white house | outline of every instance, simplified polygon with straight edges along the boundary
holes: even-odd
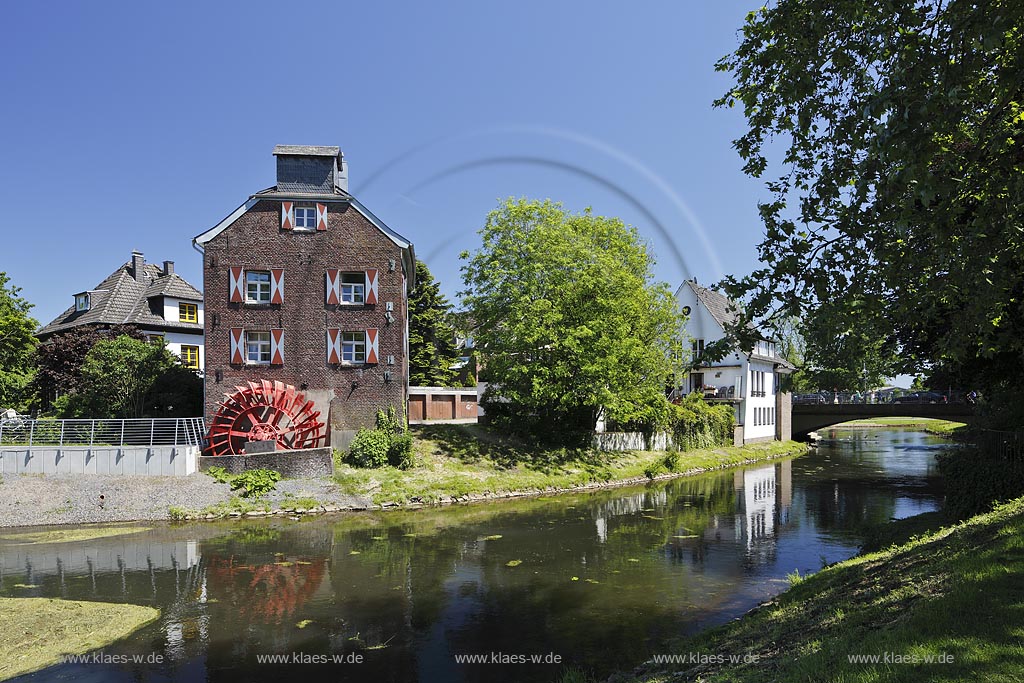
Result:
[[[202,293],[176,273],[173,261],[164,261],[162,267],[146,263],[142,253],[133,251],[131,261],[123,264],[95,287],[73,294],[74,304],[37,332],[37,336],[43,341],[55,334],[79,326],[92,326],[105,329],[119,325],[133,325],[151,339],[161,339],[169,350],[180,357],[184,365],[201,373],[205,365],[204,340],[204,309]]]
[[[690,374],[679,392],[703,391],[707,401],[728,403],[734,406],[737,425],[736,443],[747,443],[790,438],[790,396],[779,391],[779,376],[790,373],[796,368],[778,354],[775,341],[763,334],[750,351],[736,349],[718,361],[699,364]],[[737,319],[736,306],[724,294],[699,285],[694,279],[684,281],[675,294],[681,308],[689,318],[686,331],[691,338],[694,357],[700,360],[706,346],[725,337],[726,326]]]

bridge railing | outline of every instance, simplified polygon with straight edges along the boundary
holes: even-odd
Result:
[[[206,432],[204,419],[200,417],[182,418],[94,419],[33,419],[20,417],[0,420],[0,446],[34,447],[113,446],[200,446]]]
[[[803,393],[794,393],[792,401],[795,404],[889,404],[896,403],[929,404],[969,403],[967,392],[959,391],[950,391],[938,392],[920,391],[916,392],[907,390],[876,392],[836,392],[822,391]]]

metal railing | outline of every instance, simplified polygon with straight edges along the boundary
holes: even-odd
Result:
[[[822,391],[805,393],[794,393],[792,400],[794,404],[889,404],[896,403],[929,404],[972,403],[967,393],[962,391],[948,391],[936,392],[928,391],[890,390],[891,391],[845,392]]]
[[[193,446],[200,445],[206,434],[205,422],[202,417],[181,418],[89,419],[33,419],[20,417],[0,419],[0,446],[34,447],[54,447],[153,446],[160,445]]]

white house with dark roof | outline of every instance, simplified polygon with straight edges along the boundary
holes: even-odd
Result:
[[[179,356],[185,365],[199,371],[205,367],[203,294],[175,272],[173,261],[164,261],[162,266],[146,264],[143,253],[133,251],[131,260],[123,264],[94,288],[74,293],[74,304],[37,332],[37,336],[43,341],[55,334],[75,327],[88,325],[103,328],[119,325],[132,325],[151,338],[162,338],[169,350]]]
[[[734,406],[737,425],[737,442],[746,443],[790,438],[790,397],[779,390],[781,375],[792,373],[795,367],[779,355],[775,340],[761,333],[754,347],[749,350],[735,349],[720,360],[699,363],[690,374],[681,392],[702,391],[707,401],[728,403]],[[725,337],[725,329],[738,318],[736,305],[724,294],[700,285],[694,280],[685,280],[674,295],[688,319],[686,332],[692,339],[692,351],[695,358],[700,359],[706,346]]]

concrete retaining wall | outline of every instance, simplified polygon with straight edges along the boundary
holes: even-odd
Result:
[[[49,446],[15,447],[6,446],[0,449],[1,472],[5,474],[31,473],[46,474],[66,473],[71,474],[100,474],[185,476],[196,472],[199,453],[199,446],[143,446],[65,447]]]
[[[256,453],[243,455],[199,456],[199,470],[204,471],[213,466],[223,467],[232,474],[238,474],[251,469],[265,468],[279,471],[285,477],[310,477],[331,476],[333,472],[332,447],[321,447],[319,448],[292,450],[284,450],[267,453]]]

